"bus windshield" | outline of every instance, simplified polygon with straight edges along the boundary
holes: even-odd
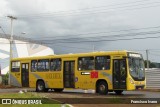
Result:
[[[130,73],[133,78],[133,79],[138,81],[139,80],[144,80],[145,78],[145,71],[144,62],[142,58],[138,58],[130,57],[129,60],[129,67]]]

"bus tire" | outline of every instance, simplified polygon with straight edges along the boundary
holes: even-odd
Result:
[[[46,91],[45,84],[43,81],[38,81],[36,85],[36,91],[39,92],[45,92]]]
[[[104,81],[100,81],[98,84],[98,92],[100,95],[104,95],[108,94],[108,84]]]
[[[124,90],[114,90],[114,91],[117,95],[121,95],[123,91]]]
[[[62,89],[54,89],[55,92],[62,92],[64,90]]]

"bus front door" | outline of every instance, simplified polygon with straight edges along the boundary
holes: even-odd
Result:
[[[22,87],[29,87],[29,64],[27,63],[22,63],[21,66],[21,79]]]
[[[126,89],[126,60],[124,59],[117,59],[113,60],[113,89]]]
[[[64,61],[64,67],[63,78],[64,88],[74,88],[75,87],[75,83],[74,79],[75,75],[74,72],[75,74],[75,61]]]

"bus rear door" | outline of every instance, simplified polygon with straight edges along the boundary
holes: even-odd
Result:
[[[63,69],[64,68],[63,74],[63,78],[64,88],[75,88],[75,61],[64,61],[63,67],[64,65]]]
[[[22,63],[21,66],[21,79],[22,87],[29,87],[29,64],[27,63]]]

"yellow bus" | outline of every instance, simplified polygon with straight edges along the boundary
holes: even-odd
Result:
[[[49,91],[47,89],[52,89],[57,92],[61,92],[64,89],[70,88],[77,89],[94,89],[96,93],[102,94],[106,94],[111,91],[113,91],[117,94],[121,94],[123,91],[128,90],[142,89],[145,88],[146,81],[145,76],[144,62],[141,54],[135,52],[123,51],[109,51],[107,52],[95,52],[85,53],[73,54],[55,55],[41,56],[35,57],[15,58],[11,60],[10,75],[11,85],[19,87],[28,87],[35,88],[37,92]]]

